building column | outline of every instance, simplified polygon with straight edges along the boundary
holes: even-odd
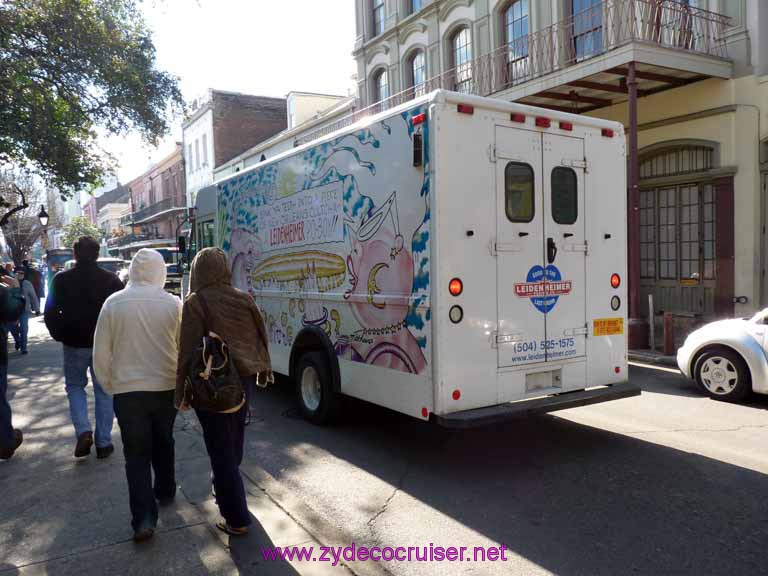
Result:
[[[638,131],[637,102],[638,97],[636,73],[636,65],[634,61],[629,63],[628,70],[627,86],[629,95],[629,122],[628,145],[629,152],[628,171],[628,277],[629,297],[629,349],[644,349],[648,347],[649,325],[646,319],[641,314],[640,289],[640,211],[638,143]]]

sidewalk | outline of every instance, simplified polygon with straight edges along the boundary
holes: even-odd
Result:
[[[116,453],[107,460],[96,460],[94,449],[89,459],[73,459],[74,433],[70,423],[62,373],[60,345],[49,339],[41,317],[31,319],[29,355],[23,356],[9,347],[9,395],[14,417],[14,426],[24,431],[24,443],[11,460],[0,462],[0,575],[130,575],[134,574],[235,575],[352,575],[347,567],[318,562],[293,562],[264,561],[261,546],[321,546],[313,534],[319,535],[325,545],[339,545],[339,537],[319,519],[313,523],[311,512],[302,516],[312,535],[269,492],[270,477],[250,459],[243,466],[250,510],[255,520],[249,536],[231,540],[213,526],[220,516],[210,494],[208,457],[194,413],[180,413],[176,423],[176,451],[178,494],[174,505],[161,509],[157,535],[148,544],[133,544],[120,434],[116,421],[113,432]],[[292,509],[302,511],[301,502]],[[92,419],[92,391],[89,387]],[[363,569],[361,573],[377,572]]]

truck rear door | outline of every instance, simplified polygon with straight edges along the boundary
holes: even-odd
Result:
[[[498,352],[498,367],[505,368],[585,356],[586,348],[586,298],[585,271],[586,257],[584,199],[584,151],[582,139],[496,126],[497,235],[496,248],[497,259],[498,331],[494,336]]]

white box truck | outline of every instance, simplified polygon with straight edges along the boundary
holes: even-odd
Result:
[[[319,423],[334,417],[340,393],[447,426],[466,427],[535,412],[545,412],[639,394],[627,381],[627,276],[625,142],[621,124],[458,93],[436,91],[275,157],[217,183],[217,240],[230,259],[234,285],[252,294],[264,314],[274,370],[293,379],[304,416]]]

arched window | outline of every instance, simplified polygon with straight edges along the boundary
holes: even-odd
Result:
[[[410,82],[414,97],[418,97],[426,93],[426,65],[424,52],[420,49],[410,58]]]
[[[378,36],[384,32],[385,18],[385,0],[371,0],[372,19],[373,29],[373,35]]]
[[[388,74],[386,69],[381,69],[374,75],[374,102],[382,102],[382,103],[388,99],[390,95],[389,91]]]
[[[452,37],[451,45],[452,49],[452,64],[455,70],[455,84],[454,89],[459,92],[466,93],[471,93],[472,87],[472,48],[470,31],[469,27],[464,27],[455,33]]]
[[[528,73],[529,59],[529,33],[530,28],[529,13],[529,0],[515,0],[508,5],[504,11],[502,21],[504,42],[507,47],[507,64],[508,82],[513,83],[517,80],[524,80]]]

